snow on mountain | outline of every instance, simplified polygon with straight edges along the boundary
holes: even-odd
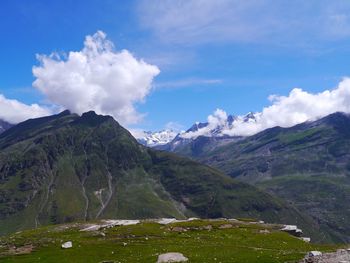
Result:
[[[157,132],[145,131],[140,133],[135,136],[140,143],[147,146],[152,147],[163,145],[164,145],[170,142],[176,137],[178,133],[172,130],[165,130]]]
[[[200,123],[198,122],[185,132],[179,134],[179,137],[186,139],[194,139],[200,136],[211,137],[235,136],[239,136],[241,134],[235,134],[235,130],[243,124],[247,125],[252,124],[257,122],[258,115],[251,112],[247,114],[242,116],[238,116],[228,115],[222,110],[218,109],[213,114],[208,116],[208,121],[204,123]]]
[[[176,147],[181,144],[186,144],[200,136],[219,138],[231,138],[242,136],[234,132],[243,124],[247,125],[256,123],[258,115],[251,112],[245,115],[239,116],[228,115],[222,110],[218,109],[213,114],[208,116],[207,122],[197,122],[186,131],[178,133],[172,130],[167,129],[159,132],[143,131],[133,132],[133,134],[141,144],[151,147],[156,147],[159,149],[167,149],[161,146],[166,146],[172,144],[172,146]]]

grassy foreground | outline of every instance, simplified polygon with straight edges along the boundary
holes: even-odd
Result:
[[[38,229],[20,232],[0,239],[0,262],[74,262],[78,263],[101,262],[156,262],[159,254],[170,252],[181,252],[190,260],[187,262],[231,262],[257,262],[261,263],[266,262],[270,263],[277,262],[294,262],[302,258],[309,251],[314,250],[327,251],[336,250],[335,246],[330,246],[309,244],[279,230],[280,226],[239,221],[219,220],[196,220],[185,222],[179,222],[166,225],[144,221],[137,225],[119,226],[86,232],[80,231],[87,223],[81,223],[44,227]],[[67,241],[73,241],[73,247],[69,249],[62,249],[61,244]]]

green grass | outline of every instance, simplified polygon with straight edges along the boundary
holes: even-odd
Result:
[[[0,262],[7,262],[100,262],[104,261],[119,262],[156,262],[158,254],[169,252],[180,252],[189,258],[189,262],[238,262],[257,262],[262,263],[293,262],[302,258],[307,251],[314,250],[328,251],[335,250],[335,246],[315,245],[306,243],[294,237],[279,231],[277,226],[271,225],[264,225],[246,222],[208,221],[197,220],[193,221],[163,226],[152,222],[144,222],[138,225],[115,227],[96,232],[80,232],[76,224],[72,224],[66,230],[58,230],[62,227],[53,226],[22,232],[0,239]],[[33,253],[22,255],[6,255],[8,246],[20,246],[31,244],[35,246]],[[73,242],[73,249],[60,249],[62,242],[69,240]],[[219,229],[221,225],[231,223],[234,227],[227,229]],[[171,228],[177,226],[187,231],[179,232],[171,231]],[[270,233],[264,234],[259,232],[267,228]],[[211,230],[203,229],[209,225],[213,226]],[[101,235],[102,231],[106,236]]]
[[[313,128],[303,131],[291,133],[282,133],[277,136],[277,137],[281,142],[285,144],[298,143],[302,143],[304,142],[313,136],[318,135],[316,134],[324,132],[324,129],[317,127],[318,128]]]

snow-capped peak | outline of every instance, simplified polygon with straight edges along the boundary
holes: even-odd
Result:
[[[140,143],[150,147],[162,146],[174,141],[174,143],[185,140],[186,141],[190,141],[200,136],[222,138],[229,137],[237,137],[236,131],[242,124],[247,125],[252,125],[257,122],[258,117],[259,118],[258,114],[250,112],[245,115],[233,116],[235,115],[228,115],[223,111],[218,109],[213,114],[209,116],[207,122],[195,122],[187,131],[183,131],[179,133],[173,130],[169,129],[163,130],[158,132],[144,131],[136,133],[133,133],[135,137]]]
[[[180,137],[186,139],[193,139],[199,136],[212,137],[235,136],[234,133],[235,128],[242,123],[255,123],[257,120],[257,114],[250,112],[245,115],[236,116],[232,115],[228,115],[224,112],[220,110],[216,110],[213,115],[208,116],[208,122],[202,123],[198,123],[198,122],[185,132],[179,134]]]
[[[172,130],[166,129],[168,130],[164,130],[157,132],[146,131],[140,134],[138,134],[136,138],[140,143],[150,147],[156,147],[154,146],[164,145],[170,142],[175,138],[178,133]]]

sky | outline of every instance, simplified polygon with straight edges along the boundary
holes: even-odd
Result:
[[[79,114],[89,110],[111,115],[129,129],[160,130],[165,128],[186,129],[196,121],[215,120],[229,114],[242,115],[248,112],[257,112],[262,117],[258,127],[241,127],[234,132],[250,134],[274,125],[289,126],[306,120],[321,117],[334,111],[350,111],[350,70],[348,63],[350,52],[350,0],[293,0],[239,0],[118,0],[70,0],[51,1],[37,0],[2,0],[0,4],[0,118],[15,123],[31,118],[55,113],[67,108]]]

